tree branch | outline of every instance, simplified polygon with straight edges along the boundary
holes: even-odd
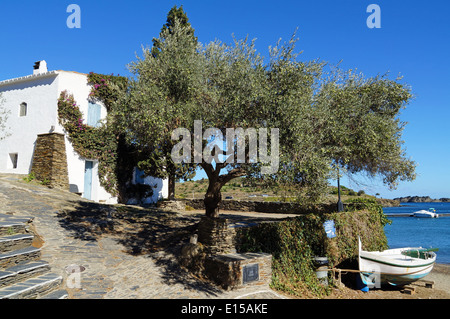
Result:
[[[203,162],[199,164],[205,171],[208,177],[208,179],[212,179],[214,176],[214,170],[212,164],[206,163],[207,162]]]
[[[235,178],[240,177],[247,175],[247,174],[244,169],[243,169],[240,167],[236,168],[235,168],[232,170],[227,174],[219,176],[219,183],[221,183],[223,185]]]

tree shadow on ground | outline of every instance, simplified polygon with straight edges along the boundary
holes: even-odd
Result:
[[[97,203],[70,201],[71,207],[70,209],[64,209],[58,212],[59,222],[60,226],[64,228],[70,232],[73,238],[88,241],[97,241],[102,234],[104,229],[108,227],[107,213],[105,214],[107,208],[106,205],[96,204]]]
[[[185,216],[175,212],[165,211],[152,207],[144,208],[134,206],[116,205],[109,205],[83,201],[72,201],[72,206],[58,213],[60,225],[69,231],[74,238],[86,241],[96,241],[105,235],[112,238],[125,248],[125,252],[131,255],[142,255],[150,257],[162,270],[163,278],[168,285],[181,284],[188,289],[193,289],[204,292],[213,296],[223,291],[211,283],[193,276],[189,271],[179,265],[177,257],[180,253],[182,246],[189,241],[189,237],[195,232],[200,219],[199,215],[189,215]]]

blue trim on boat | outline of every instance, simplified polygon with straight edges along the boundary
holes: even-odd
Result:
[[[407,275],[409,274],[403,275],[387,275],[381,274],[381,284],[388,283],[395,286],[400,285],[406,285],[418,280],[428,275],[431,272],[426,272],[428,273],[417,274]],[[368,278],[375,273],[366,272],[362,272],[360,277],[363,283],[368,286],[374,286],[374,282],[368,281],[367,278]]]

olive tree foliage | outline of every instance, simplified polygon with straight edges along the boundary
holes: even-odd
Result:
[[[153,38],[152,43],[153,41],[153,46],[151,50],[151,54],[156,58],[157,57],[161,47],[161,43],[165,40],[165,35],[170,34],[174,34],[173,30],[176,23],[180,24],[186,28],[184,33],[191,38],[193,44],[196,44],[198,40],[195,36],[195,30],[193,29],[185,12],[182,5],[179,7],[175,6],[170,9],[167,16],[166,22],[163,26],[159,38]]]
[[[148,163],[151,170],[161,176],[172,167],[183,167],[187,171],[196,166],[193,142],[190,159],[175,165],[168,155],[178,141],[171,138],[176,128],[186,128],[194,139],[195,121],[201,121],[203,129],[217,128],[224,138],[228,129],[268,129],[268,151],[271,156],[271,128],[279,130],[278,170],[263,175],[261,160],[252,161],[247,150],[245,162],[220,160],[218,155],[233,145],[235,160],[238,148],[234,138],[212,148],[211,154],[216,160],[210,163],[203,158],[198,164],[206,173],[209,183],[204,199],[207,216],[218,217],[222,186],[234,178],[244,176],[267,184],[280,183],[301,186],[300,197],[317,202],[325,192],[334,167],[341,167],[351,173],[366,172],[371,176],[383,176],[386,185],[394,187],[399,180],[414,180],[414,162],[408,159],[402,147],[401,134],[404,124],[397,117],[412,96],[408,87],[384,76],[368,78],[354,72],[331,67],[319,60],[301,61],[297,52],[295,34],[289,42],[279,42],[271,49],[267,63],[258,52],[253,41],[235,39],[231,45],[216,41],[203,46],[192,40],[191,30],[175,20],[170,29],[162,30],[158,43],[157,57],[148,49],[143,49],[143,57],[129,65],[134,76],[127,93],[118,103],[113,116],[118,125],[122,125],[130,142],[141,148],[152,150]],[[202,149],[216,137],[202,141]],[[258,143],[258,155],[261,150]]]
[[[400,83],[400,78],[393,80],[389,79],[387,74],[368,78],[363,75],[352,70],[345,71],[338,69],[333,69],[328,78],[323,81],[313,103],[313,114],[320,143],[327,154],[333,161],[333,166],[350,174],[365,172],[370,177],[380,176],[388,187],[392,189],[396,187],[400,181],[410,181],[415,179],[415,162],[408,158],[403,146],[401,136],[406,123],[401,121],[399,117],[401,111],[412,98],[410,88],[406,85]]]
[[[0,92],[0,140],[4,139],[5,138],[9,135],[6,124],[10,112],[3,107],[2,106],[3,102],[4,104],[4,98],[3,100],[2,95]]]
[[[268,185],[275,183],[295,184],[301,186],[308,198],[317,200],[327,185],[327,176],[330,163],[316,142],[310,117],[311,102],[324,65],[321,61],[304,62],[299,60],[295,48],[295,34],[287,44],[279,42],[270,49],[270,56],[267,63],[256,51],[254,42],[249,42],[248,39],[236,40],[230,45],[217,42],[207,45],[203,50],[206,65],[207,91],[208,100],[202,103],[205,111],[201,113],[203,122],[210,123],[210,126],[220,128],[224,135],[226,128],[254,128],[259,130],[263,128],[277,128],[279,132],[279,148],[278,157],[279,165],[276,171],[270,174],[262,174],[262,162],[250,163],[217,164],[215,168],[206,162],[201,164],[207,173],[210,185],[205,196],[205,203],[207,214],[218,215],[207,209],[216,210],[221,197],[220,188],[234,177],[245,176],[250,179],[255,179]],[[218,175],[222,169],[227,173]],[[273,143],[269,136],[267,143]]]
[[[129,64],[128,68],[133,75],[129,80],[129,86],[126,93],[118,100],[109,117],[113,124],[126,134],[127,141],[146,155],[146,159],[139,162],[138,166],[148,175],[156,177],[169,179],[169,193],[174,193],[175,179],[189,179],[195,176],[195,165],[182,165],[173,162],[170,155],[172,149],[176,142],[171,139],[171,132],[179,127],[185,127],[193,121],[190,117],[200,82],[198,70],[201,66],[200,57],[197,53],[197,42],[193,40],[190,26],[178,24],[169,28],[163,28],[158,39],[154,43],[158,44],[152,48],[143,48],[142,57],[137,57],[137,60]]]

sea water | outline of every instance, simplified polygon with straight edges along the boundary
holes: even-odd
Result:
[[[443,264],[450,264],[450,207],[450,203],[402,203],[401,207],[387,207],[383,208],[384,212],[393,223],[385,226],[385,233],[387,237],[389,248],[413,247],[434,248],[438,248],[436,262]],[[449,214],[448,216],[441,216],[437,218],[398,217],[394,214],[408,214],[422,209],[427,210],[430,208],[434,208],[438,214]]]

